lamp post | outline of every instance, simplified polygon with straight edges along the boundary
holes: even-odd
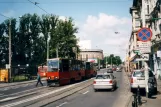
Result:
[[[12,63],[11,62],[12,56],[11,52],[12,54],[11,45],[11,18],[9,21],[9,82],[11,82],[12,73],[12,69],[11,65]]]
[[[50,32],[48,32],[48,36],[47,45],[47,59],[49,59],[49,48],[50,36]]]

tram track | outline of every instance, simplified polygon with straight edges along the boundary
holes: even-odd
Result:
[[[79,83],[69,85],[60,87],[46,87],[45,89],[45,87],[35,92],[33,96],[32,94],[32,97],[26,97],[26,98],[25,100],[25,96],[22,98],[16,99],[12,99],[11,103],[7,102],[7,103],[2,105],[1,107],[29,107],[41,106],[43,107],[49,104],[62,98],[66,97],[79,91],[91,85],[93,80],[94,79],[90,79]]]

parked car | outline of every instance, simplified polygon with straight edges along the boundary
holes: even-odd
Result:
[[[131,81],[130,85],[131,89],[131,92],[135,92],[133,91],[135,90],[139,87],[138,86],[142,89],[145,89],[146,86],[145,81],[145,75],[144,70],[139,69],[137,70],[133,70],[131,77]],[[156,93],[157,93],[157,83],[154,75],[152,71],[150,69],[149,71],[149,78],[150,80],[154,80],[154,88],[153,92]]]
[[[113,77],[115,76],[111,73],[105,73],[103,74],[98,74],[94,80],[93,85],[94,90],[96,91],[100,89],[109,89],[113,90],[116,89],[117,85],[116,77]]]
[[[121,72],[121,70],[122,72],[121,67],[117,67],[116,71],[119,72]]]

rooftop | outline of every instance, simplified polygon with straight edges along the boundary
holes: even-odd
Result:
[[[103,52],[103,50],[101,49],[81,49],[81,52]]]

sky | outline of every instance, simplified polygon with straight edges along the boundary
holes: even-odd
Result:
[[[74,20],[74,22],[79,29],[78,32],[77,37],[81,40],[91,40],[91,44],[93,49],[102,49],[106,55],[112,54],[121,56],[122,60],[125,57],[127,45],[131,32],[132,27],[131,20],[131,16],[129,12],[129,9],[132,5],[132,1],[134,0],[30,0],[30,1],[40,3],[37,5],[44,9],[47,13],[59,15],[61,18],[68,17],[72,17]],[[13,17],[18,19],[18,18],[26,13],[37,13],[38,15],[45,14],[47,14],[45,12],[34,5],[27,0],[0,0],[0,13],[8,17]],[[0,16],[0,23],[4,21],[7,18]],[[115,32],[119,32],[116,35]]]

